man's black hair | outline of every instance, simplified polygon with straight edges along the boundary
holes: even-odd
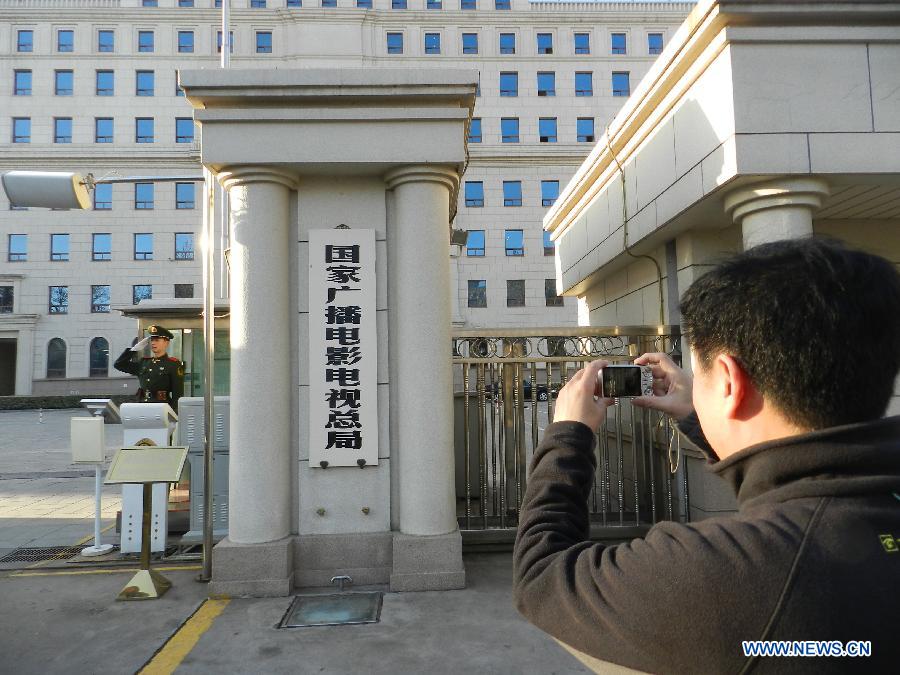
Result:
[[[684,332],[703,368],[722,352],[736,358],[761,394],[791,422],[803,428],[816,429],[876,419],[884,415],[900,364],[900,276],[892,263],[881,257],[849,248],[833,240],[811,238],[762,244],[732,257],[696,281],[686,292],[681,303]]]

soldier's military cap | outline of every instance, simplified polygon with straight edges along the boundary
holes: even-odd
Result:
[[[173,340],[174,336],[171,332],[163,327],[156,325],[151,325],[148,330],[150,337],[158,337],[165,338],[169,340]]]

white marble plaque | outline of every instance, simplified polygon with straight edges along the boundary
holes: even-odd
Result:
[[[311,467],[342,466],[377,465],[378,459],[376,289],[375,229],[318,229],[309,231],[309,376],[310,380],[309,455]]]

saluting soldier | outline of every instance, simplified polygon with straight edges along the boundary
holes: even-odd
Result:
[[[167,350],[170,340],[174,337],[172,333],[163,327],[153,324],[149,329],[149,335],[121,354],[114,364],[116,369],[137,376],[139,380],[138,402],[167,402],[177,413],[177,404],[184,391],[184,364],[178,359],[167,354]],[[149,342],[152,356],[142,358],[140,354]]]

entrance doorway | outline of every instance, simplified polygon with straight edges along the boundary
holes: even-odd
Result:
[[[16,368],[17,342],[15,338],[0,338],[0,395],[15,395]]]

